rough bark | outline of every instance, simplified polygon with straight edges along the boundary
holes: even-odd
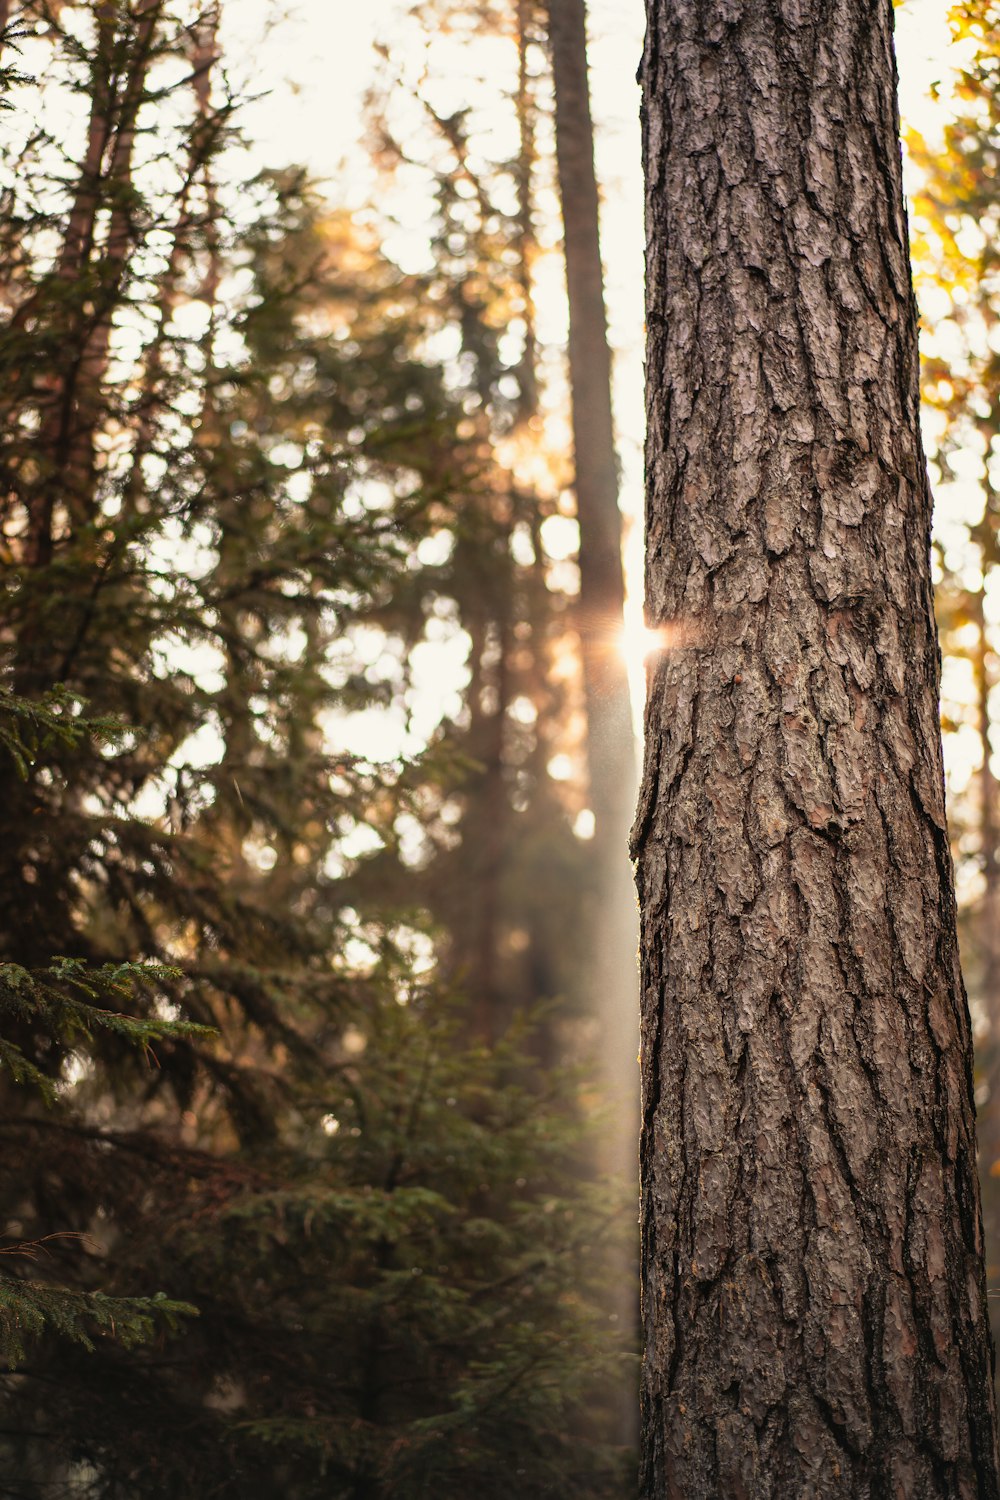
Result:
[[[648,394],[647,609],[665,644],[650,667],[645,774],[634,838],[642,914],[644,1423],[643,1496],[661,1500],[997,1497],[1000,1489],[972,1103],[970,1023],[959,969],[938,722],[939,668],[929,569],[930,499],[919,435],[916,328],[901,187],[890,0],[650,0],[643,72],[648,229]]]

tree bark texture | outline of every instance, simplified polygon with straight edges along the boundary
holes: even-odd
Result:
[[[650,0],[643,70],[648,272],[647,611],[664,644],[650,667],[645,773],[634,837],[642,915],[644,1424],[642,1495],[650,1500],[962,1499],[1000,1495],[972,1098],[970,1025],[958,959],[938,720],[939,670],[929,567],[930,497],[919,435],[916,327],[901,184],[890,0]]]

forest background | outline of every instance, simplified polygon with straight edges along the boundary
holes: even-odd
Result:
[[[564,244],[573,214],[560,147],[560,85],[550,7],[527,0],[437,0],[350,8],[161,0],[81,4],[0,4],[6,111],[0,117],[0,441],[4,796],[0,817],[0,1175],[5,1233],[0,1312],[6,1355],[0,1493],[23,1496],[392,1496],[526,1493],[630,1494],[634,1429],[634,950],[622,823],[636,768],[618,708],[626,668],[638,698],[646,648],[636,597],[599,596],[592,529],[572,457],[585,377],[568,366]],[[981,1151],[992,1287],[1000,1286],[1000,493],[1000,206],[1000,7],[912,0],[897,13],[913,249],[923,317],[928,443],[937,498],[935,560],[945,665],[943,717],[966,974],[977,1037]],[[641,400],[641,177],[633,74],[641,42],[641,8],[592,0],[591,60],[628,577],[637,576]]]

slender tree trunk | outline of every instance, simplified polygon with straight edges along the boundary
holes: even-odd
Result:
[[[646,764],[635,837],[642,916],[644,1423],[643,1497],[660,1499],[966,1500],[1000,1495],[972,1099],[970,1026],[958,962],[938,720],[939,673],[929,571],[930,498],[919,434],[916,329],[900,177],[889,0],[648,0],[644,119],[648,225],[648,409],[647,610],[665,645],[650,669]]]
[[[71,521],[80,526],[92,520],[96,436],[107,401],[103,387],[114,315],[120,309],[127,261],[134,242],[132,219],[132,160],[139,112],[144,96],[163,0],[136,0],[134,12],[120,18],[110,0],[100,0],[95,7],[96,41],[87,143],[56,271],[70,301],[65,364],[43,378],[51,390],[42,410],[39,446],[49,466],[46,483],[38,488],[31,505],[25,559],[28,566],[41,567],[51,560],[53,515],[58,504],[63,504]],[[97,250],[99,210],[110,206],[110,219],[106,242]],[[84,304],[78,290],[84,276],[93,280],[92,298]]]
[[[990,696],[994,683],[990,662],[991,654],[985,610],[985,580],[1000,563],[996,522],[1000,499],[987,474],[985,481],[986,500],[983,518],[970,535],[978,546],[983,582],[970,599],[971,611],[978,633],[977,649],[973,664],[975,676],[982,764],[979,776],[980,802],[979,832],[984,888],[979,921],[979,943],[982,966],[981,998],[990,1023],[994,1044],[1000,1037],[1000,830],[998,826],[1000,790],[991,765],[991,733]],[[997,435],[996,419],[991,417],[980,421],[979,430],[988,447]],[[1000,1080],[992,1080],[992,1092]]]
[[[991,747],[989,699],[992,683],[989,662],[990,653],[984,610],[984,592],[980,590],[974,599],[975,621],[979,632],[978,647],[974,664],[977,689],[979,728],[983,760],[979,775],[980,795],[980,837],[984,886],[981,909],[981,955],[983,970],[983,1001],[995,1038],[1000,1036],[1000,833],[997,826],[998,804],[998,784],[990,763]]]
[[[132,164],[138,116],[144,97],[164,0],[133,0],[133,8],[120,14],[111,0],[98,0],[94,7],[95,36],[90,84],[91,104],[86,143],[54,275],[65,291],[49,310],[61,315],[62,350],[51,366],[38,373],[38,449],[44,468],[25,496],[26,520],[20,560],[26,571],[41,572],[52,562],[57,530],[68,527],[79,534],[94,518],[98,456],[96,439],[109,410],[105,385],[113,320],[122,304],[129,252],[133,245]],[[33,693],[52,684],[46,676],[51,658],[51,612],[43,592],[29,603],[20,629],[14,680],[19,692]],[[100,244],[100,208],[110,209],[106,240]],[[95,577],[102,545],[95,531],[92,542]]]
[[[519,137],[519,148],[516,166],[516,181],[518,200],[517,226],[515,247],[518,257],[525,330],[522,355],[518,367],[520,420],[530,423],[538,414],[537,345],[532,269],[537,247],[534,219],[534,200],[533,181],[537,154],[535,125],[536,105],[528,67],[528,53],[531,36],[530,18],[533,9],[532,0],[516,0],[516,34],[518,54],[518,78],[516,100]]]
[[[637,918],[628,857],[628,831],[637,791],[636,752],[626,665],[621,649],[624,599],[621,514],[618,503],[618,467],[613,427],[612,377],[599,232],[599,206],[588,76],[586,0],[548,0],[548,24],[554,84],[557,165],[563,223],[569,318],[569,360],[580,564],[579,624],[587,717],[588,798],[595,817],[593,910],[588,932],[589,1005],[601,1024],[603,1073],[616,1107],[602,1145],[598,1167],[615,1175],[634,1196],[637,1186],[636,1138],[638,1122],[636,1059],[638,1032]],[[624,1246],[610,1295],[619,1332],[634,1345],[637,1339],[638,1305],[635,1290],[639,1248],[633,1243]],[[620,1435],[623,1442],[634,1443],[637,1436],[635,1392],[623,1382]]]
[[[555,96],[556,151],[563,223],[569,314],[569,359],[580,563],[579,623],[586,705],[589,800],[594,816],[595,909],[590,926],[591,1004],[606,1030],[605,1064],[612,1079],[631,1099],[635,1090],[636,1020],[636,915],[627,855],[627,840],[637,787],[635,748],[626,666],[621,649],[624,595],[622,533],[612,409],[611,358],[608,341],[599,235],[599,210],[587,68],[585,0],[549,0],[548,13]],[[634,1135],[628,1109],[621,1112],[622,1129],[611,1143],[612,1165],[631,1174],[635,1169]]]
[[[626,669],[620,648],[624,598],[621,514],[618,505],[618,474],[613,431],[611,371],[599,236],[599,210],[587,68],[585,0],[550,0],[548,11],[555,94],[556,152],[562,211],[569,311],[569,353],[576,492],[580,533],[580,625],[588,719],[588,757],[591,807],[596,821],[598,848],[618,843],[631,815],[635,790],[634,749]]]
[[[496,653],[490,669],[490,702],[488,710],[480,712],[479,758],[482,766],[480,789],[480,814],[482,821],[478,842],[476,889],[477,895],[470,978],[477,1034],[493,1044],[510,1023],[510,1002],[505,1000],[499,980],[499,951],[505,867],[510,835],[510,804],[506,778],[508,759],[506,749],[507,716],[510,704],[509,656],[512,646],[505,596],[488,632]]]
[[[227,497],[219,502],[216,580],[219,593],[219,627],[224,646],[225,687],[219,706],[225,744],[220,761],[215,810],[221,857],[229,870],[234,890],[242,894],[251,871],[243,846],[253,827],[251,787],[258,743],[251,700],[261,684],[254,666],[262,624],[234,601],[248,568],[247,540],[253,529],[251,499],[244,494],[228,494],[224,479],[218,489]],[[221,268],[219,195],[211,158],[207,159],[199,177],[205,197],[204,220],[204,263],[197,295],[210,312],[201,345],[204,362],[204,384],[195,440],[201,451],[201,461],[210,472],[218,463],[222,436],[217,400],[216,344]],[[212,70],[219,57],[218,32],[221,21],[221,6],[208,5],[191,30],[192,81],[201,131],[212,128]]]
[[[984,610],[985,592],[981,587],[969,600],[979,635],[974,665],[978,704],[979,730],[983,760],[978,779],[980,792],[979,827],[983,888],[976,921],[976,943],[979,972],[979,999],[990,1030],[978,1061],[987,1091],[985,1107],[979,1114],[977,1132],[981,1169],[987,1173],[1000,1158],[1000,857],[1000,834],[997,827],[998,787],[991,765],[989,696],[992,685],[989,663],[989,645]],[[989,520],[990,504],[988,500],[984,529]],[[988,567],[984,546],[984,574]]]
[[[92,247],[102,189],[102,165],[114,128],[115,75],[113,9],[104,0],[95,7],[96,42],[90,87],[91,101],[86,148],[80,167],[73,202],[57,263],[58,277],[66,285],[68,300],[82,277]],[[65,355],[55,369],[41,372],[40,385],[46,393],[40,414],[40,448],[46,468],[45,482],[34,487],[28,501],[28,523],[24,544],[24,566],[41,569],[51,561],[53,512],[58,498],[66,491],[62,474],[69,448],[75,386],[83,360],[82,356],[86,341],[79,327],[81,311],[69,301],[70,313],[65,344],[72,358],[64,369]]]
[[[96,442],[108,400],[105,388],[114,318],[123,305],[128,259],[136,243],[133,203],[133,161],[139,113],[146,94],[148,75],[163,7],[162,0],[138,0],[127,21],[133,33],[120,94],[103,126],[108,135],[98,160],[98,174],[90,178],[91,143],[75,211],[83,218],[79,245],[73,222],[65,247],[68,254],[60,270],[69,283],[82,273],[93,253],[98,207],[111,201],[107,238],[100,250],[94,299],[97,311],[65,382],[56,449],[61,461],[57,476],[70,511],[82,524],[92,519],[97,463]],[[115,9],[101,5],[100,25]],[[109,158],[104,179],[99,174],[105,149]]]

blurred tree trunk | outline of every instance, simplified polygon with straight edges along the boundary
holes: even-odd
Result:
[[[588,720],[587,748],[591,807],[596,820],[595,853],[600,864],[624,847],[622,832],[631,817],[634,793],[634,746],[626,669],[620,647],[624,598],[621,514],[618,505],[618,471],[613,428],[611,370],[599,235],[599,209],[587,68],[585,0],[550,0],[548,14],[555,93],[556,152],[563,222],[569,317],[569,354],[576,493],[580,534],[580,629]],[[623,852],[618,859],[623,878],[627,863]]]
[[[525,326],[522,355],[518,368],[519,398],[518,415],[522,421],[530,422],[538,415],[537,339],[532,270],[537,248],[534,218],[534,174],[537,156],[536,133],[537,107],[528,67],[528,52],[531,39],[533,0],[517,0],[516,31],[518,54],[518,71],[516,100],[519,140],[516,174],[518,204],[515,245],[523,305],[521,315]]]
[[[57,464],[53,480],[70,513],[83,523],[91,520],[97,435],[106,407],[104,387],[114,315],[122,309],[127,261],[134,244],[132,165],[139,111],[147,96],[147,81],[163,0],[138,0],[124,13],[104,0],[94,8],[106,73],[94,90],[87,151],[59,264],[59,274],[72,292],[87,275],[93,278],[92,300],[81,303],[79,341],[53,407],[43,447],[47,451],[49,434]],[[111,203],[106,239],[98,245],[98,212]],[[47,535],[42,540],[43,549],[52,543]]]
[[[601,1028],[603,1072],[617,1104],[599,1165],[636,1189],[638,998],[636,959],[637,921],[628,856],[628,833],[637,787],[635,743],[626,665],[622,649],[624,590],[621,514],[618,503],[618,468],[613,425],[612,377],[599,232],[599,204],[588,77],[585,0],[548,0],[548,27],[553,71],[557,165],[563,224],[569,319],[569,361],[580,567],[579,627],[586,701],[589,802],[595,819],[593,909],[588,915],[589,1005]],[[620,1333],[635,1342],[639,1309],[635,1293],[639,1247],[629,1245],[622,1255],[612,1299]],[[624,1388],[620,1430],[625,1441],[634,1442],[637,1434],[634,1389]]]
[[[984,608],[986,598],[981,588],[974,597],[978,642],[974,666],[978,701],[978,728],[982,749],[982,765],[980,771],[980,840],[984,886],[981,909],[981,923],[983,975],[983,1002],[995,1036],[1000,1032],[1000,857],[1000,834],[997,827],[998,785],[990,762],[991,748],[989,699],[992,683],[989,661],[990,651]]]
[[[235,886],[244,886],[250,873],[243,845],[254,821],[242,790],[249,780],[257,746],[251,698],[261,689],[260,672],[254,667],[263,630],[261,621],[236,603],[240,582],[252,569],[257,518],[251,496],[235,492],[218,504],[218,562],[220,636],[224,643],[224,687],[220,703],[224,742],[214,812],[221,853]],[[197,297],[209,311],[201,344],[205,371],[197,439],[208,470],[218,469],[219,493],[225,496],[234,486],[225,473],[217,398],[216,340],[220,318],[219,293],[221,280],[220,205],[212,160],[203,165],[198,175],[204,196],[204,258]],[[201,138],[217,117],[212,105],[213,69],[219,58],[220,6],[209,5],[191,28],[192,81]]]
[[[648,393],[647,610],[665,643],[650,671],[645,774],[635,835],[642,914],[643,1064],[644,1497],[992,1498],[1000,1493],[972,1098],[970,1026],[957,956],[953,884],[944,813],[938,705],[939,679],[928,553],[931,502],[919,436],[916,329],[901,186],[889,0],[763,1],[737,12],[708,0],[651,0],[643,71],[648,230]]]
[[[548,19],[555,93],[556,152],[563,223],[569,315],[569,358],[580,569],[579,625],[586,701],[589,802],[596,821],[593,851],[596,899],[590,929],[591,1005],[606,1031],[605,1065],[617,1087],[633,1095],[636,1046],[636,922],[626,842],[636,793],[635,747],[626,667],[621,648],[624,598],[621,513],[618,504],[618,470],[613,427],[611,369],[599,235],[599,209],[587,67],[585,0],[549,0]],[[626,1107],[617,1140],[610,1142],[613,1165],[632,1174],[636,1168],[633,1121]]]
[[[983,1173],[988,1174],[1000,1157],[1000,964],[1000,859],[997,854],[1000,837],[997,826],[998,785],[990,763],[991,749],[989,698],[992,682],[989,661],[991,655],[985,613],[985,587],[979,588],[969,601],[979,634],[973,664],[977,695],[978,725],[983,762],[979,773],[979,838],[983,888],[976,916],[976,943],[980,972],[979,1000],[990,1030],[979,1060],[981,1078],[985,1085],[985,1107],[978,1116],[979,1157]],[[987,532],[993,496],[991,492],[981,532]],[[986,538],[982,539],[984,580],[992,561],[986,561]]]
[[[42,570],[52,559],[55,524],[61,512],[64,524],[77,528],[92,524],[99,429],[108,412],[104,388],[113,320],[123,303],[128,254],[132,245],[132,163],[138,114],[146,95],[146,84],[163,0],[137,0],[133,9],[122,13],[106,0],[95,6],[96,43],[89,86],[91,102],[86,150],[80,167],[64,238],[56,258],[55,280],[64,290],[53,303],[63,323],[57,357],[38,378],[39,450],[45,457],[41,477],[28,498],[28,520],[23,545],[23,566]],[[19,690],[29,692],[48,685],[40,680],[35,659],[46,654],[43,598],[39,618],[27,619],[20,633]],[[99,209],[109,209],[106,235],[100,240]]]

